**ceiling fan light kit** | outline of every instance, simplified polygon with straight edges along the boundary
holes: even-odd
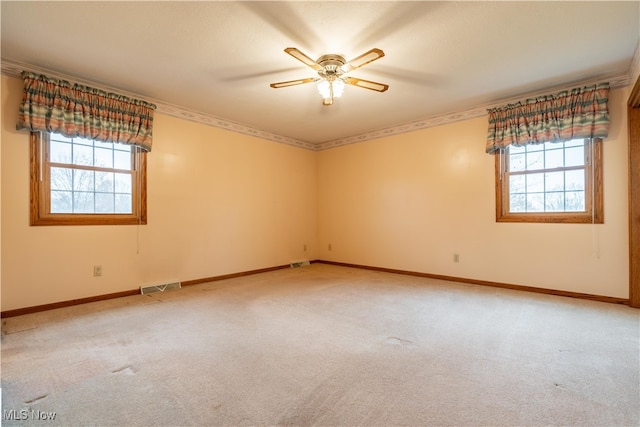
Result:
[[[375,48],[355,58],[348,62],[342,56],[335,54],[331,54],[323,55],[315,61],[297,49],[297,48],[285,48],[284,51],[316,71],[319,77],[301,79],[269,84],[273,88],[279,88],[297,85],[312,82],[317,82],[317,87],[319,92],[323,99],[323,105],[328,106],[333,104],[334,99],[342,96],[346,84],[372,90],[379,92],[384,92],[390,87],[385,84],[370,81],[346,76],[347,73],[370,63],[384,56],[384,52],[382,50]]]

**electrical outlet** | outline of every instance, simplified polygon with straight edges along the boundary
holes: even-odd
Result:
[[[453,256],[453,262],[457,262],[456,263],[460,262],[460,254],[454,253]]]
[[[306,252],[307,250],[307,245],[305,244],[304,243],[303,250],[304,251]]]
[[[332,244],[328,244],[328,250],[331,251],[332,249]]]
[[[95,265],[93,268],[93,273],[94,277],[98,277],[102,276],[103,272],[102,270],[102,266],[100,265]]]

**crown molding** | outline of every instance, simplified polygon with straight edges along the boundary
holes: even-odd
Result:
[[[508,104],[515,103],[519,101],[565,90],[569,88],[585,86],[601,83],[608,82],[611,88],[618,88],[628,86],[630,81],[628,73],[625,73],[578,81],[570,84],[566,84],[545,89],[541,91],[526,93],[516,97],[501,99],[492,103],[468,109],[460,110],[411,122],[397,126],[382,129],[324,143],[317,144],[318,151],[384,137],[396,135],[465,120],[485,116],[488,109],[494,108]]]
[[[238,122],[233,121],[220,117],[191,110],[159,100],[105,85],[71,75],[60,73],[53,70],[2,58],[1,63],[1,74],[20,79],[22,71],[27,71],[69,81],[109,92],[116,93],[156,105],[156,112],[182,119],[235,132],[302,148],[316,151],[316,144],[272,133]]]
[[[11,77],[21,78],[22,70],[47,75],[52,77],[75,82],[109,92],[114,92],[157,105],[157,112],[181,119],[231,131],[309,150],[318,151],[415,131],[483,116],[488,109],[553,92],[565,90],[570,87],[584,86],[598,83],[609,82],[611,88],[625,87],[629,85],[631,74],[640,70],[640,44],[639,42],[630,68],[627,73],[599,77],[545,89],[541,91],[523,94],[517,97],[498,100],[489,104],[452,112],[348,137],[316,144],[309,142],[276,134],[210,114],[202,113],[138,94],[107,86],[70,75],[64,74],[45,68],[6,59],[1,59],[1,74]]]
[[[276,134],[256,128],[252,127],[248,125],[212,115],[193,111],[185,108],[160,101],[155,100],[153,101],[157,106],[156,111],[170,116],[230,131],[260,138],[313,151],[317,150],[316,145],[310,142],[305,141]]]

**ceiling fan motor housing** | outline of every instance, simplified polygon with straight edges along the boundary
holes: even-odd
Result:
[[[328,54],[322,56],[318,58],[316,62],[323,67],[323,70],[317,72],[321,77],[326,78],[329,76],[333,76],[338,77],[344,73],[344,70],[341,68],[346,62],[345,58],[339,55],[335,54]]]

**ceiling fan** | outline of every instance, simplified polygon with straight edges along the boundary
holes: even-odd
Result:
[[[318,89],[323,98],[323,105],[332,105],[334,98],[340,97],[343,92],[345,84],[351,85],[380,92],[386,91],[389,87],[388,85],[348,76],[346,74],[352,71],[370,63],[384,56],[384,52],[380,49],[374,48],[355,58],[347,62],[343,56],[335,54],[329,54],[321,56],[315,61],[296,48],[290,47],[283,50],[287,53],[297,59],[317,72],[319,77],[314,77],[296,80],[275,83],[269,84],[273,88],[280,88],[313,82],[318,82]]]

